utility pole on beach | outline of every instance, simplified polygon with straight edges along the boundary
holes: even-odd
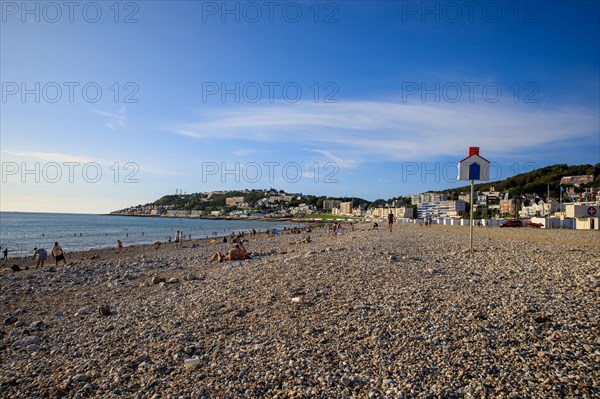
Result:
[[[474,187],[474,179],[471,179],[470,204],[470,221],[469,225],[470,229],[469,228],[470,242],[470,253],[472,257],[473,249],[473,207]]]
[[[479,155],[479,147],[469,147],[469,153],[468,157],[458,162],[458,176],[457,180],[470,180],[471,184],[470,207],[470,221],[469,225],[470,245],[470,256],[473,257],[473,214],[474,180],[486,181],[489,180],[489,168],[490,162]]]
[[[546,203],[547,207],[546,218],[546,226],[544,227],[548,228],[549,227],[550,219],[550,212],[551,208],[550,203],[550,194],[549,183],[547,186],[547,198]]]

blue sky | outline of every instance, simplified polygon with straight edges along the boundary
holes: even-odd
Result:
[[[555,163],[578,164],[600,162],[600,27],[600,10],[598,1],[476,2],[397,1],[243,2],[141,1],[121,2],[1,2],[0,69],[2,86],[0,154],[2,159],[1,210],[103,213],[154,200],[165,194],[245,188],[274,188],[317,195],[356,196],[371,200],[463,185],[456,181],[456,163],[467,155],[468,146],[479,146],[482,155],[492,162],[491,177],[499,179]]]

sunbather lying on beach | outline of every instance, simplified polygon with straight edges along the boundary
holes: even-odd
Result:
[[[303,239],[299,241],[290,243],[289,245],[297,245],[306,243],[310,243],[311,241],[311,240],[310,236],[308,236]]]
[[[222,255],[219,251],[216,252],[211,259],[211,261],[218,260],[219,262],[235,260],[239,260],[250,259],[251,253],[246,251],[242,243],[237,243],[231,250],[230,249],[226,255]]]

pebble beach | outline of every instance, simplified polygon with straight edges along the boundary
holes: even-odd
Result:
[[[255,256],[247,261],[208,262],[215,251],[225,252],[233,245],[205,240],[185,243],[182,249],[172,245],[127,247],[121,256],[113,249],[67,255],[68,265],[55,267],[51,256],[43,269],[35,269],[31,259],[9,260],[3,268],[17,262],[23,271],[14,272],[5,268],[0,274],[0,398],[14,398],[353,398],[600,398],[600,236],[597,231],[483,228],[475,228],[473,255],[469,251],[469,228],[458,226],[425,226],[397,223],[391,233],[383,226],[371,231],[372,224],[363,223],[336,236],[327,236],[324,228],[316,227],[309,233],[248,237],[245,246]],[[97,252],[100,259],[88,259]]]

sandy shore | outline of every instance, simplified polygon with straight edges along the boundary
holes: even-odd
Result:
[[[209,263],[213,251],[226,251],[231,244],[200,242],[199,248],[164,246],[158,251],[149,246],[130,247],[119,257],[113,249],[71,255],[68,266],[53,267],[52,258],[44,269],[0,273],[1,310],[0,343],[0,398],[98,398],[449,398],[591,398],[600,396],[599,298],[600,294],[600,235],[593,231],[476,228],[474,257],[468,257],[468,227],[397,225],[392,233],[383,228],[369,232],[370,223],[335,237],[326,237],[324,229],[313,229],[311,244],[299,243],[307,234],[252,238],[245,246],[258,257],[241,262]],[[110,305],[110,315],[99,315],[98,305]],[[84,259],[99,252],[100,260]]]

